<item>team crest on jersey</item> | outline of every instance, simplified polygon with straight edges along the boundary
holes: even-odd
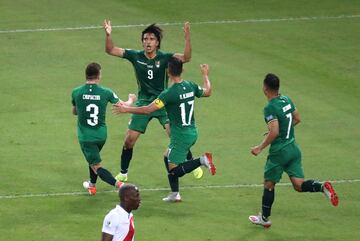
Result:
[[[160,66],[160,61],[156,61],[155,64],[155,65],[158,69]]]

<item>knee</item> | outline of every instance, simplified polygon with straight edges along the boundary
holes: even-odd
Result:
[[[98,172],[96,171],[100,168],[101,168],[100,162],[99,164],[95,164],[90,166],[92,170],[96,173]]]
[[[124,143],[124,148],[129,149],[133,148],[133,146],[134,146],[136,142],[136,138],[134,138],[130,135],[127,135],[127,136]]]
[[[265,181],[264,184],[264,188],[269,190],[273,190],[275,187],[275,183],[274,183],[270,181]]]

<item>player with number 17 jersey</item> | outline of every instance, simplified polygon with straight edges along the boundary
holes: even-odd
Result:
[[[80,142],[106,141],[107,136],[107,128],[105,123],[106,109],[108,102],[113,104],[117,103],[119,99],[115,93],[110,89],[100,86],[96,84],[85,84],[76,88],[72,92],[72,104],[76,107],[78,118],[78,122],[77,126],[78,132],[78,138]]]
[[[197,134],[195,123],[194,111],[195,97],[201,97],[203,94],[203,90],[200,86],[193,82],[184,80],[179,83],[175,83],[169,88],[164,91],[159,95],[158,100],[162,102],[164,105],[170,121],[170,129],[172,134],[171,138],[176,138],[181,132],[181,135],[177,138],[183,138],[185,133],[189,134],[192,133]]]

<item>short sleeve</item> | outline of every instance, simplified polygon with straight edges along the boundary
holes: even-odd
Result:
[[[111,90],[109,90],[109,102],[113,104],[117,103],[118,101],[119,103],[119,99],[115,92],[114,92]]]
[[[71,98],[71,102],[73,106],[77,105],[75,103],[75,95],[74,91],[72,91]]]
[[[166,105],[170,100],[170,97],[168,89],[163,91],[162,91],[158,97],[157,100],[161,101],[164,104],[162,105]]]
[[[268,123],[274,120],[277,120],[278,119],[276,113],[274,109],[271,105],[269,105],[264,108],[264,118],[266,123]]]
[[[190,82],[193,87],[195,96],[199,98],[203,96],[204,91],[202,87],[197,84],[193,82]]]
[[[295,105],[292,100],[288,97],[288,100],[292,108],[292,111],[291,112],[295,111],[296,109]]]
[[[103,222],[102,232],[107,233],[111,235],[114,235],[116,231],[118,224],[116,221],[116,219],[114,218],[112,213],[110,213],[106,215]]]
[[[134,62],[139,51],[130,49],[125,49],[125,51],[123,55],[123,58],[128,60],[133,63]]]

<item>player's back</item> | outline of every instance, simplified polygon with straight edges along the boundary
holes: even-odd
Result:
[[[78,118],[78,135],[80,140],[85,141],[89,141],[106,140],[106,126],[105,122],[107,102],[117,103],[118,97],[109,89],[103,87],[96,84],[85,84],[74,89],[72,95],[73,103],[76,107]]]
[[[170,126],[172,130],[176,130],[189,131],[196,128],[195,125],[194,107],[195,105],[195,97],[199,97],[203,94],[203,90],[198,85],[194,83],[189,81],[183,80],[182,82],[173,84],[170,88],[164,91],[158,98],[165,102],[165,106],[170,122]]]
[[[293,122],[293,118],[292,114],[295,110],[295,106],[289,97],[280,95],[280,96],[274,98],[270,100],[268,104],[264,109],[265,114],[265,118],[272,118],[278,120],[279,128],[279,134],[277,138],[273,141],[270,148],[270,152],[274,152],[291,143],[295,141],[294,129]],[[270,120],[264,119],[268,122]]]

